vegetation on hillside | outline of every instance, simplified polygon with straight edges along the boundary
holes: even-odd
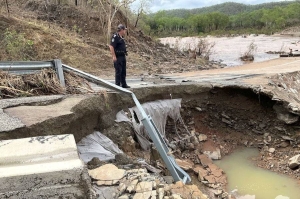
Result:
[[[277,6],[286,6],[293,3],[298,1],[282,1],[280,2],[273,2],[254,5],[248,5],[240,3],[232,2],[227,2],[207,7],[191,9],[181,9],[165,10],[166,15],[172,17],[179,17],[184,18],[194,14],[205,14],[215,12],[219,12],[228,15],[236,15],[243,12],[250,12],[261,9],[271,9]]]
[[[295,1],[291,2],[281,2],[257,5],[255,6],[247,6],[243,4],[231,3],[226,3],[210,7],[196,11],[198,9],[188,10],[160,11],[145,18],[146,23],[149,27],[149,34],[153,34],[157,36],[173,36],[177,35],[186,36],[204,34],[210,33],[211,34],[240,33],[264,33],[269,34],[290,26],[299,25],[300,21],[300,1]],[[207,12],[211,10],[215,10],[212,12]]]
[[[114,75],[114,71],[112,59],[108,46],[107,38],[110,38],[115,31],[118,24],[125,24],[128,28],[127,34],[125,38],[128,49],[127,71],[129,75],[151,74],[153,73],[169,71],[190,70],[186,65],[181,63],[186,61],[184,54],[180,54],[175,50],[171,49],[148,36],[143,33],[140,28],[144,22],[137,17],[138,13],[142,17],[146,11],[145,2],[141,4],[135,12],[131,12],[126,5],[116,10],[114,6],[109,3],[115,0],[101,1],[112,8],[112,13],[115,12],[113,17],[108,18],[107,14],[98,0],[33,0],[11,0],[9,1],[0,1],[0,61],[45,60],[61,59],[63,63],[77,68],[90,73],[104,77]],[[111,25],[111,29],[107,24],[110,19]],[[171,66],[165,67],[165,65],[172,63]],[[122,0],[122,2],[131,2],[128,0]],[[147,0],[136,0],[139,1],[149,1]]]

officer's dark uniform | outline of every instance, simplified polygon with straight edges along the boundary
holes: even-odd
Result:
[[[110,45],[114,47],[115,54],[117,59],[114,63],[115,71],[115,84],[126,88],[128,86],[126,82],[126,54],[127,56],[126,46],[124,38],[119,35],[118,33],[114,33],[112,37]]]

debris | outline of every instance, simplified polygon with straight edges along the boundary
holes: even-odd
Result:
[[[96,180],[105,181],[119,180],[123,178],[125,175],[125,170],[121,169],[118,169],[115,165],[111,164],[107,164],[92,170],[89,170],[88,172],[91,177],[92,178]]]

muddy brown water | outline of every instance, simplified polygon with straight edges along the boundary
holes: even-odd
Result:
[[[230,155],[225,157],[222,160],[214,162],[224,170],[227,176],[228,180],[228,191],[236,195],[237,195],[236,199],[299,199],[300,195],[300,186],[297,181],[286,176],[282,175],[260,168],[256,167],[250,159],[259,155],[258,149],[250,148],[243,148],[236,151]]]
[[[204,39],[210,43],[216,43],[212,51],[213,52],[210,57],[210,60],[217,61],[227,65],[228,66],[233,66],[242,65],[246,63],[239,59],[248,49],[248,47],[253,41],[257,48],[254,54],[254,62],[260,62],[272,59],[278,58],[280,56],[277,54],[269,54],[265,52],[272,51],[280,51],[289,52],[289,49],[293,49],[293,51],[300,50],[300,41],[299,37],[284,36],[276,35],[278,36],[254,35],[250,35],[245,38],[241,36],[233,37],[215,37],[209,36],[205,38],[193,37],[174,37],[160,38],[161,44],[169,44],[173,49],[175,45],[178,45],[180,50],[195,49],[197,44],[200,39]]]

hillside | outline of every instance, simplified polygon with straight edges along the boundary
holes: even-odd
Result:
[[[5,8],[2,3],[0,18],[0,61],[41,60],[61,59],[63,63],[73,66],[85,71],[104,77],[110,77],[114,76],[114,70],[110,53],[103,32],[99,18],[99,13],[81,6],[77,6],[66,4],[50,4],[46,7],[43,1],[10,1],[9,7],[10,11],[9,15],[5,12]],[[169,48],[164,46],[146,35],[141,31],[128,24],[128,34],[126,37],[129,52],[127,72],[129,76],[144,74],[150,74],[160,72],[166,72],[182,70],[189,70],[186,63],[186,58]],[[112,33],[115,32],[115,27],[120,23],[126,23],[126,18],[122,12],[118,12],[112,25]]]
[[[235,15],[244,12],[250,12],[256,10],[263,9],[271,9],[277,6],[285,6],[295,2],[296,1],[284,1],[282,2],[273,2],[254,5],[250,5],[239,3],[232,2],[228,2],[211,6],[207,7],[192,9],[182,9],[166,10],[165,12],[167,16],[184,18],[190,15],[191,14],[204,14],[214,12],[219,12],[228,15]]]

